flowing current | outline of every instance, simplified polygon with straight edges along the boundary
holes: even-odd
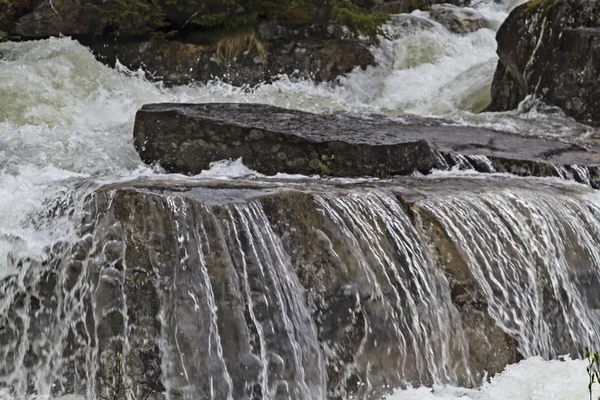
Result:
[[[453,124],[487,126],[526,135],[552,135],[580,140],[597,137],[597,133],[534,101],[525,101],[516,112],[480,113],[489,101],[491,82],[497,60],[494,29],[484,29],[465,35],[452,34],[437,23],[407,31],[400,16],[388,24],[390,35],[375,52],[379,66],[353,72],[333,85],[282,79],[252,88],[236,88],[220,82],[168,88],[145,80],[143,72],[111,69],[97,62],[88,50],[69,38],[0,44],[0,398],[94,398],[98,360],[105,356],[98,346],[120,345],[125,358],[142,343],[130,343],[126,333],[136,328],[136,321],[125,317],[131,295],[118,288],[110,300],[96,298],[97,309],[86,308],[99,286],[118,287],[123,281],[124,251],[112,237],[104,248],[89,247],[79,225],[102,226],[111,218],[90,221],[86,205],[101,186],[138,179],[179,181],[143,164],[134,149],[131,135],[135,110],[151,102],[256,102],[316,112],[383,113],[400,117],[409,114],[442,118]],[[362,366],[376,364],[369,351],[385,345],[399,362],[384,366],[387,381],[397,380],[403,388],[390,396],[394,399],[508,399],[574,399],[586,396],[585,363],[576,359],[584,345],[598,343],[600,300],[594,290],[600,280],[600,199],[580,189],[530,190],[521,188],[457,195],[449,194],[416,201],[422,215],[432,216],[457,246],[488,304],[489,313],[499,327],[516,339],[522,360],[475,390],[485,377],[473,375],[468,359],[468,340],[450,298],[445,275],[439,273],[429,238],[393,197],[383,191],[353,196],[315,196],[314,207],[330,229],[322,239],[347,249],[350,256],[332,255],[366,287],[374,288],[368,295],[382,300],[380,309],[368,305],[349,314],[354,327],[364,318],[364,331],[385,332],[385,344],[364,336],[354,360],[334,375],[343,383],[362,376],[363,393],[388,393]],[[177,271],[161,271],[160,328],[147,334],[159,336],[161,384],[171,398],[195,398],[208,392],[215,398],[263,397],[316,399],[325,397],[326,363],[343,356],[340,348],[320,348],[320,334],[311,320],[311,307],[319,301],[304,297],[301,280],[293,272],[290,251],[260,203],[236,204],[218,209],[198,209],[173,195],[161,207],[173,213],[173,235],[177,241]],[[215,307],[223,289],[212,284],[215,248],[232,258],[222,274],[236,280],[245,310],[228,318]],[[193,179],[213,180],[252,175],[254,180],[266,180],[236,162],[221,164]],[[496,29],[518,1],[489,1],[475,5]],[[226,322],[243,333],[237,349],[223,347]],[[227,365],[227,358],[241,353],[249,385],[240,385],[241,372]],[[103,320],[116,321],[121,330],[102,343]],[[94,273],[97,265],[107,265],[98,276],[97,286],[79,277]],[[427,13],[415,12],[410,18],[428,20]],[[568,354],[563,361],[546,361]],[[77,243],[86,248],[81,257]],[[432,388],[415,388],[423,382]]]

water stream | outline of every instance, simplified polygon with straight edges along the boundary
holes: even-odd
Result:
[[[171,88],[147,81],[143,72],[109,68],[97,62],[86,48],[69,38],[0,44],[0,399],[94,398],[98,360],[103,358],[102,321],[114,318],[118,328],[109,345],[118,343],[125,358],[139,343],[130,343],[128,333],[138,328],[127,312],[131,299],[123,287],[129,250],[118,244],[122,228],[104,212],[90,213],[89,200],[102,185],[139,179],[178,181],[183,177],[166,175],[143,164],[132,146],[134,112],[146,102],[257,102],[316,112],[382,113],[402,118],[412,114],[442,118],[452,124],[492,127],[524,135],[552,136],[578,140],[598,140],[597,132],[530,98],[518,110],[502,113],[479,113],[489,101],[489,89],[497,60],[494,29],[484,29],[465,35],[454,35],[436,23],[406,32],[397,18],[388,26],[393,38],[382,40],[382,48],[373,50],[380,65],[352,73],[331,85],[284,78],[252,88],[237,88],[218,81]],[[330,230],[323,237],[348,251],[331,258],[357,279],[379,303],[350,310],[351,325],[364,334],[354,361],[337,371],[341,383],[362,376],[363,394],[383,384],[360,365],[375,365],[370,352],[385,345],[397,362],[379,366],[404,385],[391,399],[573,399],[585,396],[585,367],[580,360],[546,361],[567,354],[576,359],[584,345],[598,343],[600,298],[594,291],[600,281],[600,198],[586,189],[548,188],[546,183],[531,178],[528,188],[437,195],[416,202],[416,207],[435,218],[459,250],[487,302],[490,315],[504,331],[516,338],[522,360],[478,389],[460,387],[478,385],[481,377],[471,374],[465,331],[429,242],[400,202],[387,191],[365,191],[342,197],[328,194],[314,196],[314,207]],[[305,292],[288,244],[259,202],[235,202],[222,208],[203,206],[168,195],[156,211],[169,210],[177,251],[173,256],[176,269],[159,274],[159,327],[147,334],[160,336],[162,386],[171,398],[196,398],[207,393],[214,399],[263,398],[317,399],[326,397],[327,363],[343,351],[319,345],[320,333],[312,318],[313,299]],[[219,181],[225,179],[267,180],[235,162],[220,164],[195,179]],[[477,8],[497,27],[519,1],[488,1],[479,2]],[[216,306],[226,293],[218,284],[224,275],[239,288],[230,300],[245,304],[244,311],[225,313]],[[101,247],[91,227],[114,225],[116,234],[107,228],[109,243]],[[231,335],[231,326],[241,331],[236,349],[223,347],[224,335]],[[100,285],[115,289],[113,298],[93,300]],[[237,353],[243,354],[243,368],[227,363]],[[425,382],[434,388],[409,388],[415,382]],[[411,17],[428,20],[428,13],[416,12]],[[215,261],[215,254],[226,254],[229,261]],[[97,283],[80,278],[98,274]],[[284,177],[292,185],[299,178]]]

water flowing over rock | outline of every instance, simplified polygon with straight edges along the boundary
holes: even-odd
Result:
[[[374,9],[380,11],[392,14],[397,14],[410,13],[415,10],[422,10],[424,11],[429,9],[436,4],[450,4],[463,7],[471,4],[471,0],[398,0],[394,0],[390,1],[383,1],[373,6]]]
[[[146,163],[158,163],[168,171],[193,175],[207,169],[211,162],[242,157],[245,165],[261,173],[273,175],[279,172],[294,174],[314,174],[336,176],[386,176],[407,174],[417,171],[428,173],[435,167],[442,169],[458,165],[485,172],[506,172],[527,176],[547,176],[568,177],[560,172],[575,169],[585,171],[585,176],[571,174],[572,178],[597,187],[600,182],[599,153],[577,145],[545,139],[530,138],[477,128],[444,126],[433,120],[417,119],[412,124],[379,117],[368,119],[342,115],[319,115],[262,105],[231,104],[156,104],[144,106],[137,114],[134,135],[136,148]]]
[[[581,122],[596,125],[600,122],[600,92],[597,79],[600,53],[600,2],[593,0],[544,0],[542,1],[531,1],[515,9],[510,15],[500,29],[497,36],[499,61],[492,88],[492,103],[489,109],[493,111],[515,109],[526,96],[533,95],[552,105],[558,106],[569,116]]]
[[[3,279],[0,380],[16,397],[29,393],[80,394],[90,398],[113,387],[130,387],[135,396],[231,399],[317,399],[380,396],[399,386],[438,383],[477,385],[485,374],[496,374],[520,356],[578,354],[584,344],[597,342],[592,333],[600,328],[592,310],[600,274],[600,259],[594,240],[600,232],[600,211],[581,187],[570,192],[551,184],[496,178],[488,182],[476,179],[407,180],[375,185],[347,186],[307,181],[297,188],[279,182],[143,181],[106,187],[89,198],[78,242],[54,247],[45,261],[13,260],[29,273]]]
[[[463,8],[450,4],[431,5],[430,12],[431,18],[443,25],[451,31],[455,33],[463,34],[473,32],[488,27],[488,23],[485,17],[479,12],[473,9]]]

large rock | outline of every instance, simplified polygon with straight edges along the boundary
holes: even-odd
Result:
[[[429,384],[438,380],[475,386],[486,373],[495,374],[517,359],[516,342],[498,328],[486,310],[485,299],[452,298],[446,282],[433,272],[425,247],[395,194],[382,194],[379,190],[338,188],[329,185],[307,184],[304,191],[281,189],[278,185],[258,183],[189,183],[135,183],[106,188],[95,197],[86,231],[91,233],[95,245],[88,256],[92,263],[88,268],[94,283],[94,314],[97,319],[100,369],[98,389],[114,371],[114,353],[128,344],[131,348],[123,362],[137,394],[162,399],[165,388],[170,396],[201,398],[212,390],[220,399],[231,393],[234,398],[279,398],[272,395],[294,399],[319,398],[378,397],[403,384]],[[369,227],[351,223],[353,218],[376,223],[376,231],[369,236]],[[387,190],[403,192],[392,185]],[[370,219],[379,213],[382,220]]]
[[[298,174],[319,174],[339,176],[383,175],[406,174],[416,170],[428,172],[435,164],[435,154],[414,128],[407,128],[403,135],[384,129],[377,130],[377,123],[371,123],[343,116],[327,116],[287,110],[263,105],[225,104],[185,105],[160,104],[144,106],[137,114],[135,128],[135,145],[143,160],[148,163],[159,162],[167,171],[191,174],[197,174],[208,167],[211,162],[224,159],[236,159],[242,157],[245,165],[262,173],[273,174],[280,172]]]
[[[143,180],[106,186],[89,197],[75,242],[56,244],[41,261],[9,255],[7,261],[15,270],[0,279],[4,295],[0,325],[0,383],[25,395],[52,389],[53,398],[73,393],[86,398],[107,394],[112,386],[139,398],[162,400],[166,398],[315,399],[379,398],[398,387],[435,383],[476,386],[518,359],[520,349],[540,356],[547,340],[555,344],[555,355],[580,352],[585,335],[571,335],[574,326],[594,335],[598,328],[596,315],[583,307],[575,309],[586,321],[570,318],[574,301],[597,302],[598,283],[595,241],[598,218],[584,198],[591,189],[559,184],[552,180],[526,180],[497,175],[488,179],[440,176],[434,179],[411,178],[348,184],[309,179],[301,181],[218,180]],[[576,298],[568,297],[571,283],[581,280]],[[524,337],[532,329],[540,329],[540,336]],[[562,279],[549,279],[548,273],[560,273]],[[534,293],[524,302],[521,293]]]
[[[495,111],[515,109],[526,96],[533,95],[552,105],[560,107],[568,115],[581,122],[596,125],[600,122],[600,86],[597,78],[600,72],[600,1],[592,0],[536,0],[524,4],[514,10],[502,26],[497,35],[499,60],[492,87],[492,102],[489,109]]]
[[[467,8],[463,8],[450,4],[440,4],[430,6],[430,17],[444,26],[452,32],[461,34],[473,32],[488,27],[488,23],[486,19],[481,13],[474,9]]]
[[[283,109],[264,105],[236,104],[157,104],[144,106],[137,114],[134,132],[135,146],[145,163],[158,163],[168,171],[194,175],[208,168],[212,161],[242,158],[247,166],[259,172],[272,175],[281,172],[295,174],[315,174],[335,176],[386,176],[411,173],[415,171],[428,172],[433,168],[446,168],[454,166],[474,168],[483,172],[510,172],[520,175],[559,176],[573,165],[579,166],[588,175],[577,180],[594,185],[600,184],[599,153],[581,146],[553,140],[519,136],[480,128],[449,126],[425,119],[404,123],[382,117],[362,119],[346,115],[323,115]]]

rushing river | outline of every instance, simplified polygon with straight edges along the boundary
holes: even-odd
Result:
[[[525,135],[548,135],[580,140],[598,139],[597,132],[568,118],[555,109],[527,99],[518,110],[502,113],[481,113],[490,99],[490,86],[497,61],[494,29],[484,29],[465,35],[452,34],[439,25],[402,34],[393,21],[388,28],[396,39],[383,39],[381,48],[374,49],[379,65],[363,71],[355,71],[334,84],[317,84],[307,81],[292,81],[286,77],[254,88],[238,88],[219,82],[170,88],[147,81],[142,71],[129,71],[124,68],[111,69],[97,62],[88,50],[70,38],[56,38],[40,41],[0,44],[0,281],[14,276],[16,282],[48,257],[48,252],[58,241],[67,241],[75,236],[77,216],[84,198],[103,184],[145,177],[173,179],[141,163],[132,143],[133,120],[136,110],[148,102],[237,102],[264,103],[321,113],[344,111],[358,114],[381,113],[397,116],[412,114],[442,118],[449,123],[490,127]],[[478,390],[439,386],[398,391],[390,399],[582,399],[586,394],[585,363],[577,360],[547,361],[534,356],[508,368]],[[484,0],[476,6],[491,22],[491,27],[498,27],[519,0],[500,2]],[[252,174],[238,162],[219,164],[201,176],[212,179]],[[4,398],[4,382],[23,382],[20,370],[11,370],[5,361],[14,356],[10,351],[3,353],[0,345],[0,398]],[[8,290],[0,295],[0,322],[14,300]],[[44,388],[44,377],[53,366],[47,365],[47,370],[40,370],[38,388]],[[427,19],[427,13],[415,12],[413,17]]]

